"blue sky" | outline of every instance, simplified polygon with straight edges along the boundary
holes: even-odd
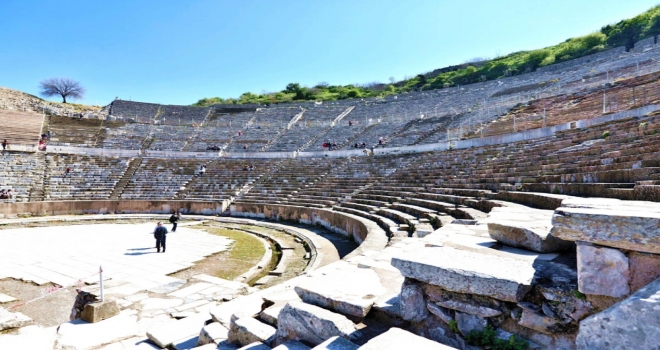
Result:
[[[191,104],[204,97],[236,97],[245,92],[280,91],[291,81],[310,86],[322,81],[334,84],[366,83],[374,81],[387,82],[391,76],[398,79],[480,57],[492,57],[516,51],[543,47],[598,30],[603,25],[636,15],[659,3],[659,0],[565,0],[543,1],[517,0],[401,0],[397,1],[381,0],[233,0],[158,0],[72,1],[0,0],[0,85],[37,95],[39,81],[52,77],[68,77],[79,81],[88,89],[85,98],[79,103],[105,105],[116,98],[167,104]]]

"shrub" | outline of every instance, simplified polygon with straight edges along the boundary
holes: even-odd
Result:
[[[607,131],[603,132],[602,137],[604,139],[610,136],[610,133],[608,129]]]
[[[509,339],[507,340],[500,339],[496,337],[496,331],[490,326],[486,326],[483,331],[471,331],[466,335],[466,340],[470,345],[479,346],[489,349],[498,350],[523,350],[528,349],[528,343],[515,335],[511,335]]]

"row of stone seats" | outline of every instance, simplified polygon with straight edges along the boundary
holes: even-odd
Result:
[[[217,201],[230,200],[240,195],[242,191],[259,179],[262,176],[270,171],[271,167],[276,166],[276,163],[260,160],[244,160],[220,159],[208,163],[206,171],[203,175],[199,175],[186,186],[186,192],[185,199],[196,200],[212,200]],[[246,172],[245,167],[253,166],[254,170]]]
[[[154,124],[129,123],[124,126],[116,128],[107,129],[105,137],[102,143],[102,148],[111,148],[128,149],[132,150],[141,149],[143,144],[149,135],[151,135],[154,128]]]
[[[8,110],[0,109],[0,124],[3,128],[0,128],[0,142],[7,140],[10,146],[10,150],[12,144],[37,144],[41,132],[42,124],[44,118],[42,114],[13,110]],[[16,121],[20,119],[20,123]]]
[[[46,158],[46,164],[49,173],[44,186],[45,200],[74,200],[107,199],[117,183],[127,169],[129,160],[125,158],[97,156],[54,154],[49,154]],[[70,173],[66,174],[66,168],[70,168]]]
[[[0,185],[12,187],[13,196],[13,200],[17,202],[26,202],[29,200],[30,192],[34,185],[43,182],[44,165],[38,154],[22,153],[17,153],[5,151],[0,156],[3,165],[0,171]]]
[[[331,127],[332,122],[347,108],[327,107],[312,107],[304,111],[302,118],[297,121],[290,129],[284,131],[272,142],[264,147],[265,151],[296,151],[302,147],[314,137],[318,135],[325,130]]]
[[[254,114],[254,118],[251,124],[244,129],[241,136],[236,138],[235,143],[229,145],[226,151],[233,152],[240,152],[244,151],[253,152],[259,151],[277,137],[281,133],[286,131],[289,123],[296,115],[302,112],[302,110],[294,107],[280,108],[270,108],[260,109]]]
[[[193,159],[144,159],[137,170],[126,186],[121,196],[122,199],[171,199],[185,184],[191,180],[203,162]]]
[[[237,137],[239,130],[242,133],[245,128],[255,116],[255,112],[242,112],[235,114],[216,114],[209,118],[206,127],[202,128],[196,138],[191,141],[189,146],[185,150],[200,152],[206,151],[208,147],[217,146],[221,148],[225,148],[232,143],[233,139]]]
[[[198,128],[187,126],[159,125],[155,125],[152,129],[153,141],[149,144],[149,149],[156,150],[168,150],[181,151],[187,143],[191,141],[195,137],[198,132]]]

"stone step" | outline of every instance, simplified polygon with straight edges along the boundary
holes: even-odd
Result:
[[[315,346],[320,344],[332,337],[337,336],[350,340],[359,339],[362,335],[357,329],[356,325],[344,316],[319,307],[301,302],[289,302],[281,311],[278,318],[277,338],[278,342],[282,343],[292,339],[307,343]]]
[[[557,252],[571,249],[574,245],[569,241],[565,241],[555,237],[551,234],[552,224],[552,217],[555,211],[518,207],[501,207],[497,208],[493,208],[488,217],[487,222],[490,237],[508,246],[524,248],[535,252],[542,253]]]
[[[274,344],[276,333],[276,329],[273,327],[248,316],[239,316],[236,315],[232,316],[228,336],[228,342],[242,346],[246,346],[255,342],[259,342],[270,346]]]

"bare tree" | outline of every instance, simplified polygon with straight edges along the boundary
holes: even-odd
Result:
[[[50,78],[40,82],[41,95],[48,97],[53,96],[61,96],[63,99],[63,103],[67,103],[66,98],[68,97],[76,99],[84,98],[83,97],[85,90],[79,82],[68,78]]]

